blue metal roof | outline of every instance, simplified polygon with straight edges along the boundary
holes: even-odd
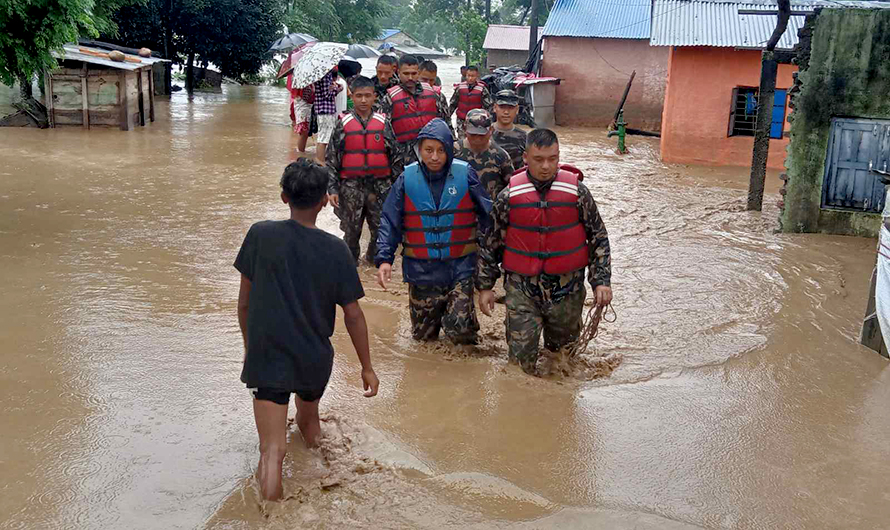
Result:
[[[542,34],[546,37],[566,36],[571,37],[592,37],[638,39],[649,39],[651,30],[651,1],[647,0],[556,0]]]
[[[381,35],[376,39],[379,40],[385,40],[391,37],[396,34],[401,32],[401,30],[399,29],[383,29]]]

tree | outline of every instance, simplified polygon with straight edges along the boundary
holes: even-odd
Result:
[[[25,2],[9,2],[0,12],[0,81],[11,87],[18,80],[24,99],[31,99],[31,83],[34,75],[46,69],[53,69],[58,65],[51,52],[61,50],[66,42],[75,42],[80,36],[97,37],[100,32],[115,33],[116,27],[109,15],[130,0],[32,0]]]
[[[480,14],[475,9],[464,9],[454,21],[458,36],[458,47],[465,55],[468,64],[482,64],[484,59],[484,52],[483,45],[488,25]]]
[[[381,31],[381,21],[388,12],[388,6],[385,0],[292,0],[283,22],[289,31],[309,33],[321,40],[349,43],[363,42],[377,37]]]

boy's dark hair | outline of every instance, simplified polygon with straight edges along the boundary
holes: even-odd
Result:
[[[437,73],[437,65],[431,60],[425,60],[420,66],[420,71],[426,71],[434,73]]]
[[[350,87],[353,92],[359,89],[366,88],[370,88],[374,89],[375,87],[373,80],[369,78],[364,76],[359,75],[354,77],[351,83]]]
[[[528,132],[526,146],[527,149],[533,146],[540,148],[549,147],[555,144],[558,144],[558,137],[551,129],[539,128]]]
[[[474,65],[471,65],[467,67],[467,71],[474,71],[478,73],[479,71],[478,67]]]
[[[413,55],[409,54],[405,54],[400,58],[399,63],[399,68],[406,66],[419,66],[419,62],[417,58]]]
[[[280,181],[282,191],[288,199],[290,207],[297,209],[308,209],[317,206],[327,192],[328,174],[324,168],[308,159],[303,158],[288,165],[285,169]]]
[[[396,66],[398,62],[394,56],[388,55],[383,55],[378,58],[377,63],[378,65],[383,64],[383,65]]]

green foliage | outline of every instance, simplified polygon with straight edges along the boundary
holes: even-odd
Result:
[[[458,48],[464,52],[469,64],[479,65],[483,64],[484,54],[483,44],[488,26],[482,16],[474,10],[470,9],[465,9],[454,19],[454,24],[457,30],[458,38]]]
[[[45,68],[53,68],[57,65],[51,51],[61,50],[65,43],[76,41],[80,36],[97,37],[100,32],[115,33],[116,27],[109,14],[130,0],[7,0],[0,12],[0,79],[4,84],[11,85],[18,79],[30,79]]]
[[[321,40],[348,43],[361,43],[377,37],[381,31],[381,21],[388,12],[388,6],[385,0],[292,0],[283,21],[289,32],[302,32],[311,34]]]
[[[529,9],[531,4],[531,0],[505,0],[498,9],[492,16],[492,23],[496,23],[515,25],[530,25],[530,14]],[[539,0],[538,7],[538,23],[542,28],[546,23],[549,13],[553,6],[555,0]],[[498,22],[495,22],[494,18],[498,18]]]

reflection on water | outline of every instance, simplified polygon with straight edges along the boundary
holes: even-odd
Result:
[[[660,164],[651,140],[631,138],[629,156],[615,156],[613,141],[597,130],[560,130],[563,159],[582,168],[610,231],[618,323],[602,327],[595,349],[624,358],[611,377],[587,382],[574,377],[534,380],[503,359],[502,316],[484,320],[484,347],[462,352],[415,344],[409,337],[404,288],[388,294],[375,289],[372,270],[362,269],[375,364],[383,386],[378,399],[362,399],[357,363],[343,327],[334,336],[339,358],[322,409],[327,440],[320,452],[310,452],[292,435],[286,467],[287,503],[261,507],[249,478],[258,455],[249,398],[239,382],[241,344],[234,311],[238,278],[231,264],[247,227],[256,220],[287,215],[278,197],[277,178],[295,146],[286,111],[286,92],[276,88],[226,87],[223,94],[173,97],[156,105],[157,123],[128,133],[111,130],[0,130],[0,231],[2,374],[0,465],[0,528],[347,528],[498,528],[524,523],[528,528],[809,528],[884,527],[890,512],[882,489],[888,472],[889,388],[883,360],[855,344],[875,242],[856,238],[775,235],[776,195],[768,195],[763,215],[743,212],[745,176],[734,170],[705,170]],[[326,209],[320,225],[336,234],[336,218]]]

